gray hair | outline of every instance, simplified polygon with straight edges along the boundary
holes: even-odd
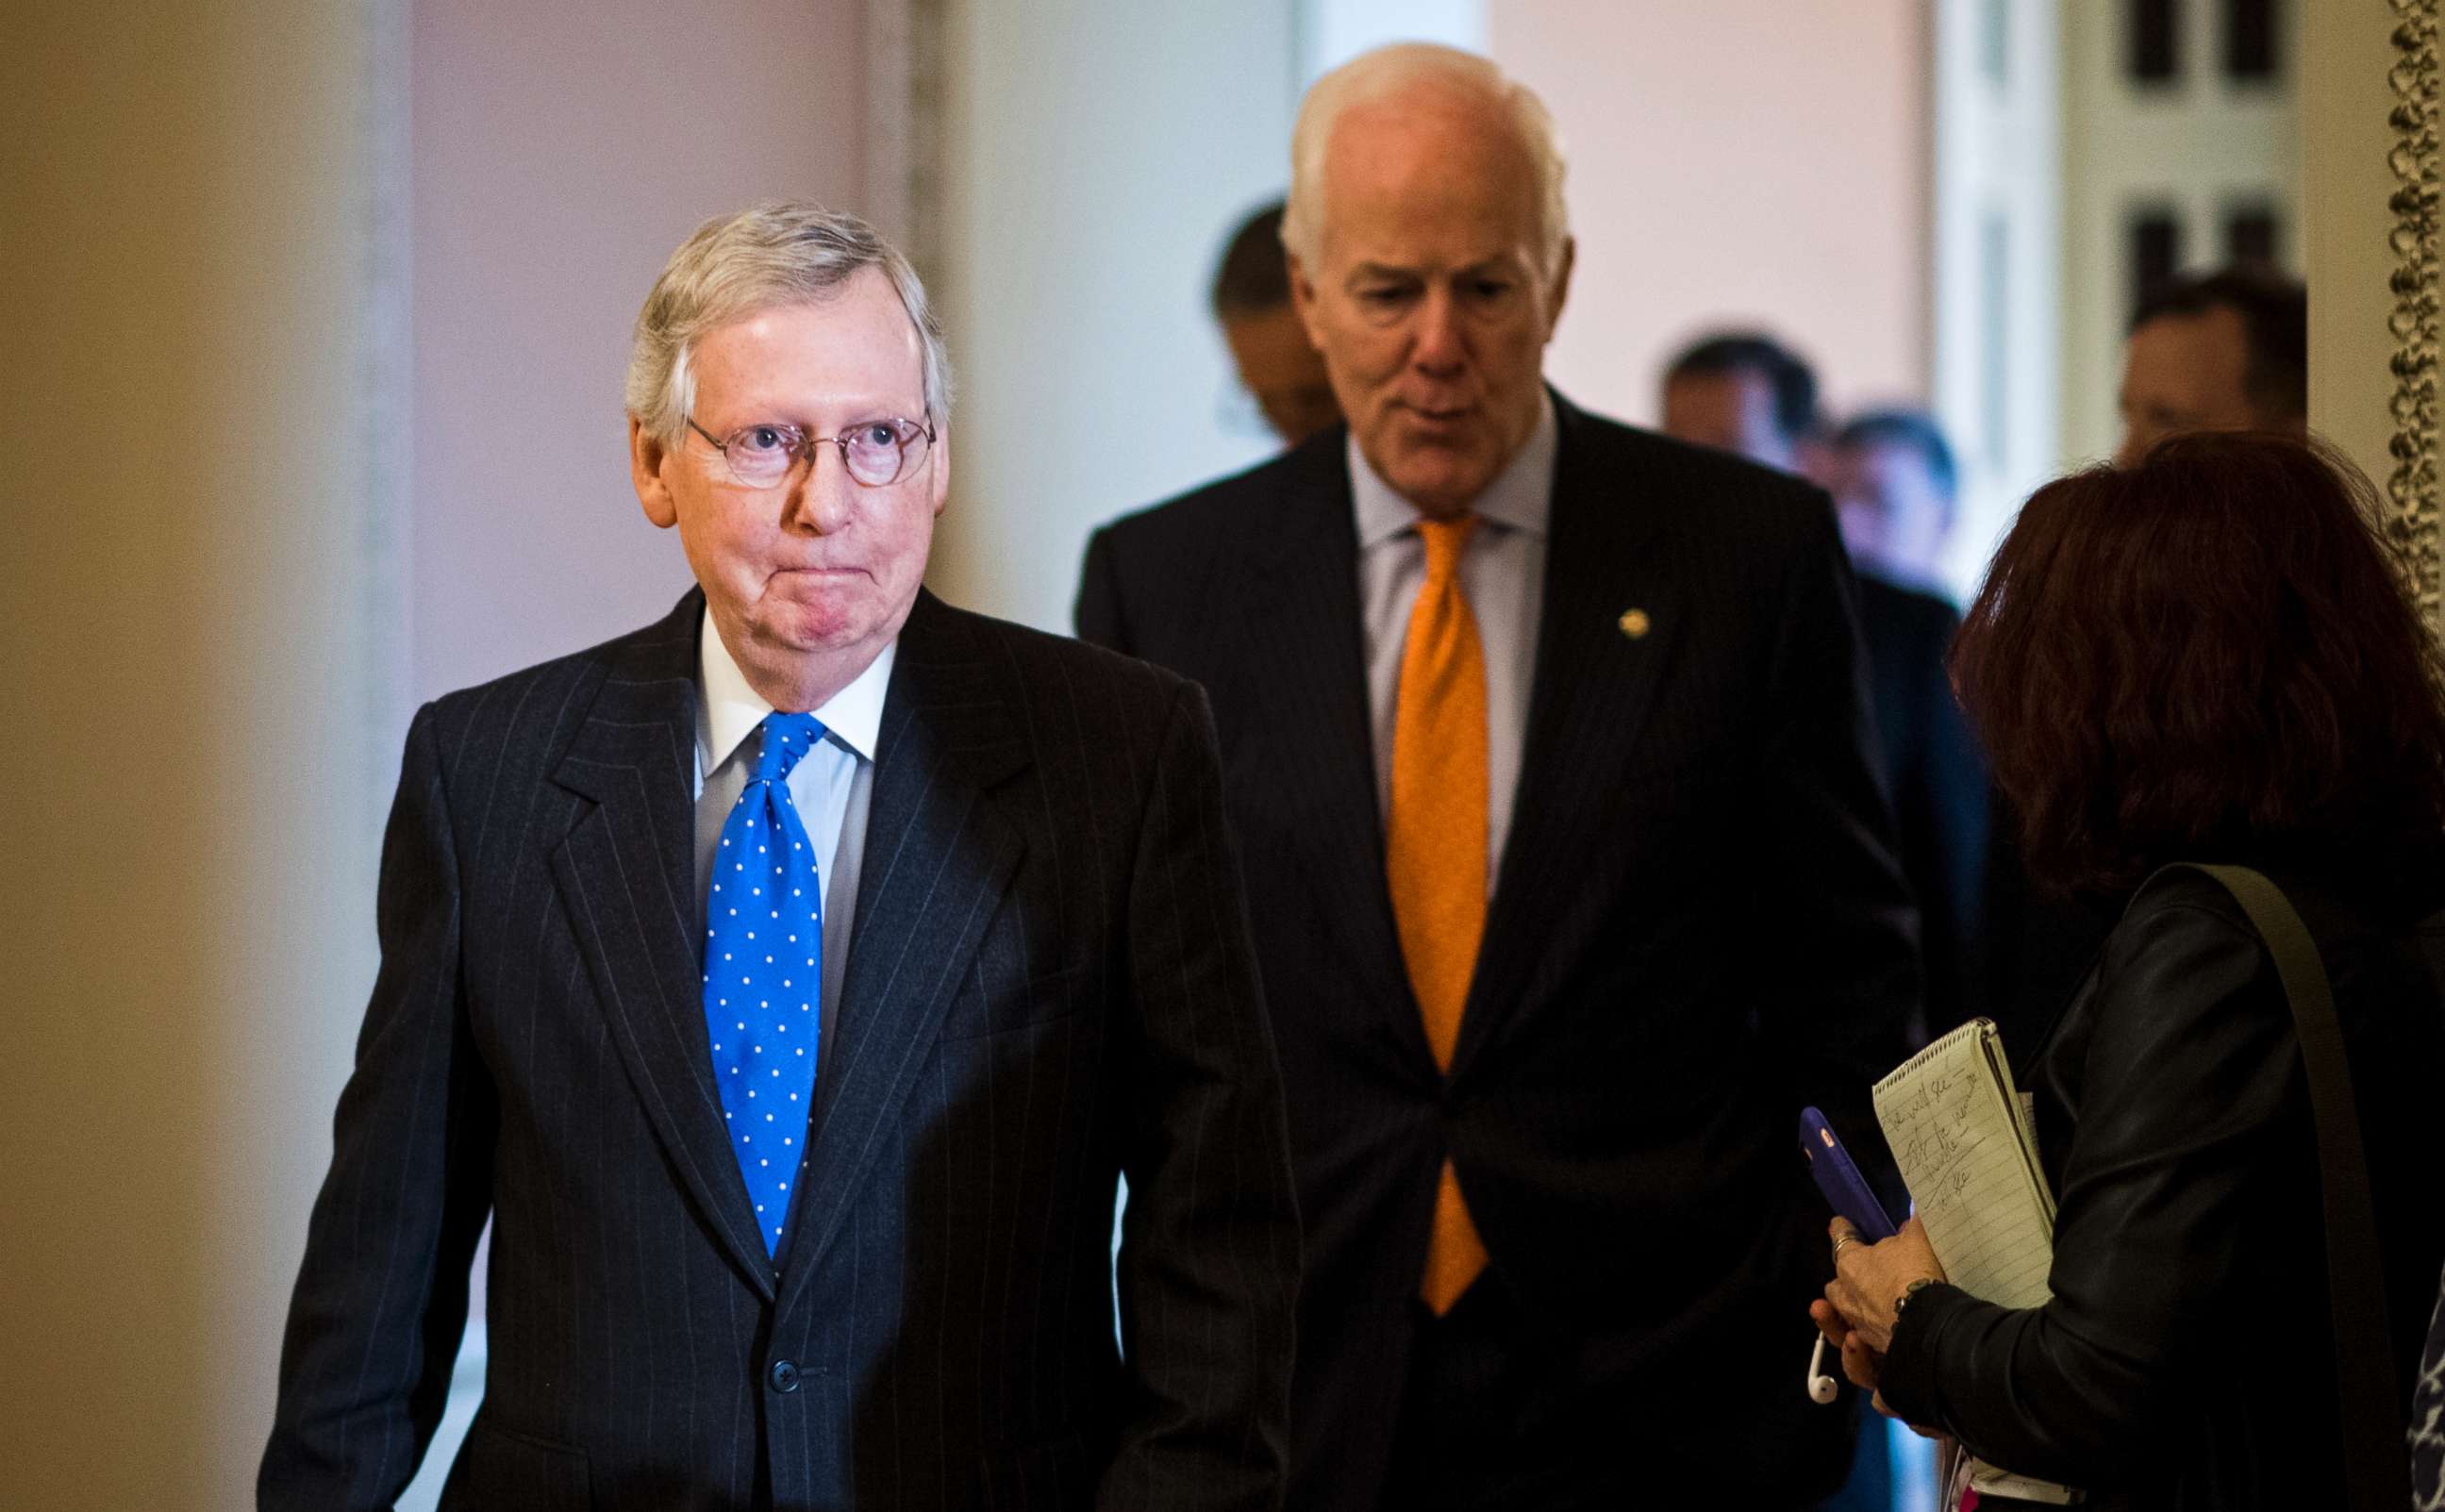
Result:
[[[1428,43],[1401,43],[1375,48],[1321,76],[1302,100],[1292,139],[1292,176],[1281,236],[1286,249],[1313,271],[1319,260],[1324,219],[1321,200],[1325,158],[1334,127],[1348,108],[1393,96],[1416,84],[1428,84],[1490,100],[1510,120],[1534,161],[1539,190],[1539,247],[1548,274],[1558,269],[1569,228],[1563,192],[1565,163],[1556,124],[1540,97],[1486,58],[1455,48]]]
[[[948,419],[952,385],[941,330],[922,283],[906,259],[861,218],[804,201],[771,201],[706,221],[674,252],[647,296],[636,324],[625,386],[626,411],[645,432],[670,447],[680,443],[695,400],[692,350],[707,333],[735,320],[779,306],[820,301],[834,293],[862,269],[878,268],[888,277],[922,342],[924,402],[937,422]]]

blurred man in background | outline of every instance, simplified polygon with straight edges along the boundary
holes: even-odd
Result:
[[[1939,588],[1943,551],[1957,511],[1957,475],[1952,452],[1932,417],[1913,410],[1892,409],[1863,413],[1836,429],[1827,446],[1825,463],[1843,533],[1858,570],[1862,621],[1880,749],[1895,813],[1903,864],[1920,903],[1931,1030],[1939,1032],[1981,1010],[1975,987],[1982,976],[1992,795],[1983,758],[1946,675],[1945,659],[1960,617]]]
[[[1932,418],[1918,410],[1893,408],[1861,413],[1841,424],[1826,445],[1825,473],[1846,546],[1862,575],[1950,602],[1946,582],[1946,555],[1958,513],[1958,475],[1951,448]]]
[[[2301,282],[2264,265],[2245,265],[2173,282],[2145,299],[2133,322],[2118,401],[2125,433],[2115,460],[2128,466],[2164,437],[2193,431],[2256,429],[2300,434],[2306,428],[2306,293]]]
[[[1210,296],[1211,308],[1229,347],[1241,382],[1283,444],[1293,447],[1339,421],[1341,415],[1321,356],[1315,348],[1292,303],[1287,256],[1280,238],[1284,203],[1276,199],[1254,212],[1234,233],[1216,270]]]
[[[1922,416],[1890,412],[1867,417],[1819,457],[1819,466],[1835,484],[1846,543],[1873,542],[1877,555],[1857,555],[1858,608],[1877,738],[1878,770],[1894,809],[1905,870],[1921,907],[1929,1027],[1948,1027],[1968,1013],[1983,905],[1990,798],[1985,773],[1945,674],[1943,660],[1959,617],[1950,602],[1921,587],[1950,524],[1955,484],[1951,454],[1933,423]],[[1668,364],[1662,394],[1667,433],[1789,470],[1820,429],[1815,372],[1783,344],[1758,332],[1737,332],[1702,338]],[[1909,568],[1888,578],[1891,559],[1906,552]]]
[[[1195,678],[1212,693],[1289,1105],[1305,1246],[1290,1504],[1297,1512],[1675,1505],[1702,1490],[1745,1508],[1801,1506],[1838,1481],[1854,1417],[1809,1403],[1780,1297],[1805,1301],[1828,1271],[1822,1208],[1790,1148],[1796,1110],[1816,1101],[1885,1169],[1866,1090],[1905,1053],[1918,997],[1911,916],[1871,756],[1845,564],[1824,496],[1791,477],[1582,412],[1540,381],[1574,265],[1553,122],[1537,97],[1480,57],[1416,44],[1369,53],[1319,80],[1300,109],[1285,229],[1295,303],[1351,426],[1096,533],[1076,606],[1081,634]]]
[[[1813,368],[1780,343],[1759,332],[1736,331],[1707,336],[1686,347],[1668,364],[1662,395],[1662,429],[1675,438],[1745,457],[1765,465],[1813,477],[1819,474],[1813,448],[1820,418],[1818,384]]]

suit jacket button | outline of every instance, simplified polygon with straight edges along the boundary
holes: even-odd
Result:
[[[775,1391],[784,1394],[794,1393],[800,1387],[800,1371],[792,1360],[780,1359],[771,1365],[768,1374],[769,1384]]]

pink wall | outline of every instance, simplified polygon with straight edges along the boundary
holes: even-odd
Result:
[[[1569,160],[1568,195],[1577,244],[1577,271],[1548,370],[1575,399],[1629,420],[1652,421],[1659,367],[1690,334],[1724,322],[1758,323],[1782,333],[1815,363],[1833,404],[1922,397],[1928,380],[1928,103],[1925,0],[1488,0],[1490,52],[1540,93],[1558,118]]]
[[[765,196],[808,196],[854,209],[861,187],[863,52],[859,0],[746,0],[709,8],[605,0],[578,9],[466,0],[418,0],[413,11],[414,684],[420,699],[607,638],[663,611],[690,581],[676,540],[645,523],[627,480],[621,385],[631,322],[663,260],[701,218]]]

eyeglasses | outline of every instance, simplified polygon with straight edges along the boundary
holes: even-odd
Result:
[[[810,437],[802,427],[782,421],[745,425],[719,439],[688,418],[687,424],[721,453],[732,477],[742,486],[759,489],[776,486],[821,443],[831,443],[838,449],[846,471],[854,482],[870,489],[893,484],[918,466],[936,437],[935,425],[893,417],[863,421],[833,437]]]

